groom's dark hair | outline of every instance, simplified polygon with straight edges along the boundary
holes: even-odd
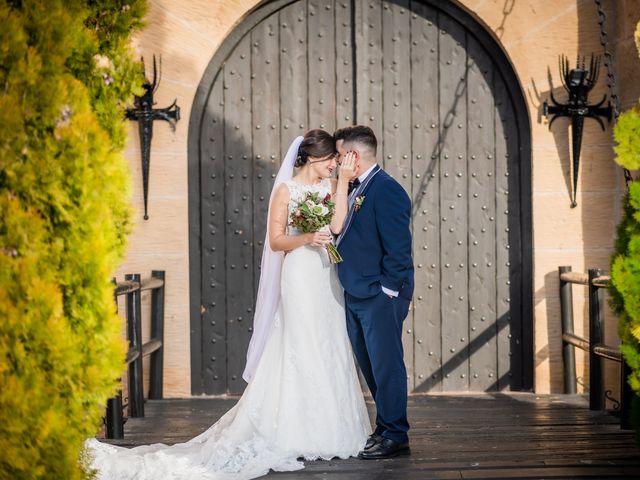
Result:
[[[372,150],[375,156],[377,149],[377,140],[373,131],[370,127],[361,125],[356,125],[354,126],[350,126],[339,129],[334,133],[335,141],[342,140],[346,143],[355,142],[359,143],[368,147]]]

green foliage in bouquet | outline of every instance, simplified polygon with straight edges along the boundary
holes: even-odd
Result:
[[[305,233],[313,233],[319,231],[330,224],[335,210],[335,204],[331,199],[330,193],[320,199],[318,193],[312,192],[308,192],[295,207],[290,219],[290,225]],[[329,258],[332,263],[339,263],[344,261],[334,245],[330,242],[326,247]]]
[[[629,191],[624,201],[624,210],[622,220],[618,227],[615,248],[611,268],[612,285],[610,289],[612,306],[620,318],[619,329],[621,340],[621,351],[632,372],[627,381],[636,393],[640,395],[640,182],[636,181],[630,185]],[[613,132],[617,143],[616,149],[616,162],[626,169],[635,170],[640,169],[640,104],[621,114]],[[635,431],[640,431],[640,414],[635,401],[633,419]],[[636,31],[636,43],[640,53],[640,22]]]
[[[290,224],[305,233],[311,233],[319,231],[323,227],[330,224],[333,213],[335,209],[335,205],[331,200],[330,193],[321,199],[316,192],[308,192],[305,196],[295,207],[291,215],[291,220]]]
[[[83,0],[0,0],[0,225],[0,479],[78,479],[87,476],[79,462],[84,440],[97,432],[107,398],[113,394],[123,368],[124,344],[121,338],[121,322],[115,312],[110,278],[124,254],[126,236],[129,229],[129,170],[121,151],[125,142],[124,105],[131,102],[134,93],[141,93],[142,71],[128,49],[130,33],[139,28],[147,6],[144,0],[112,1]]]

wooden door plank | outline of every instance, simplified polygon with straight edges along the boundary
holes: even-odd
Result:
[[[224,77],[222,71],[214,81],[202,127],[201,146],[202,155],[200,176],[201,188],[200,222],[201,234],[201,278],[202,306],[205,310],[201,317],[202,331],[199,344],[190,348],[201,348],[201,375],[204,393],[209,394],[222,394],[226,392],[226,280],[225,261],[226,253],[225,230],[225,184],[224,173],[225,165],[224,142],[224,102],[223,87]]]
[[[499,388],[517,390],[522,388],[523,365],[522,332],[522,284],[521,231],[519,205],[519,172],[518,139],[515,118],[511,101],[503,81],[499,75],[495,75],[494,86],[496,109],[495,120],[496,140],[496,200],[497,236],[496,240],[497,258],[497,273],[498,289],[497,293],[498,367]]]
[[[496,389],[497,358],[496,339],[496,208],[496,182],[494,140],[494,108],[492,90],[492,63],[486,52],[473,37],[468,37],[468,68],[467,78],[468,88],[467,102],[468,144],[467,160],[468,164],[469,206],[468,218],[469,272],[470,374],[469,383],[471,391],[487,391]]]
[[[246,361],[246,353],[251,334],[250,330],[252,314],[246,311],[253,305],[253,269],[248,267],[253,263],[253,211],[243,199],[252,197],[251,141],[252,122],[251,113],[251,51],[250,36],[246,36],[238,45],[231,55],[224,67],[225,127],[224,126],[226,163],[225,180],[226,184],[225,207],[226,234],[227,310],[227,390],[231,393],[241,393],[246,385],[241,377]]]
[[[497,289],[496,294],[497,360],[497,368],[498,386],[500,390],[510,389],[512,376],[510,356],[511,346],[511,317],[510,304],[504,300],[510,296],[510,273],[509,244],[509,233],[508,216],[498,215],[496,222],[496,273]],[[503,117],[508,100],[507,93],[499,78],[494,78],[495,105],[495,134],[496,142],[495,146],[496,168],[496,212],[508,211],[509,179],[505,174],[507,171],[508,157],[506,137],[510,128]]]
[[[356,74],[357,90],[356,123],[370,126],[378,138],[379,142],[383,141],[382,134],[382,118],[383,114],[382,91],[383,87],[382,82],[382,0],[354,0],[356,7]],[[383,166],[382,149],[380,144],[378,152],[378,160]]]
[[[439,268],[440,246],[439,180],[440,172],[438,157],[439,144],[438,123],[439,82],[438,75],[438,40],[437,11],[419,1],[411,1],[411,106],[412,150],[411,162],[412,182],[413,251],[415,270],[414,317],[413,321],[414,341],[414,391],[442,391],[442,362],[440,312],[440,273]]]
[[[334,0],[308,0],[308,88],[309,114],[309,129],[321,128],[332,133],[335,129],[336,93],[336,58],[335,9]]]
[[[243,196],[242,201],[246,209],[252,206],[254,214],[253,237],[253,256],[254,300],[257,295],[260,273],[260,266],[264,245],[267,223],[269,200],[274,179],[280,164],[280,107],[279,103],[280,81],[279,20],[278,15],[272,15],[256,26],[251,33],[251,99],[252,121],[252,193],[250,197]],[[252,310],[247,316],[252,318]],[[246,328],[252,328],[250,323]]]
[[[511,366],[512,380],[511,386],[512,390],[521,390],[525,387],[526,377],[533,375],[533,350],[525,352],[523,345],[533,345],[533,340],[524,338],[526,334],[532,335],[533,327],[525,328],[523,321],[532,320],[531,311],[527,316],[525,305],[530,304],[533,295],[532,291],[523,289],[524,275],[530,271],[522,257],[524,232],[528,227],[523,223],[531,220],[520,200],[523,191],[529,190],[523,188],[522,182],[530,182],[530,177],[524,179],[521,174],[523,167],[519,140],[513,103],[510,97],[505,106],[505,114],[510,127],[506,136],[508,159],[508,170],[502,174],[509,178],[508,215],[509,230],[508,243],[506,247],[509,251],[510,267],[509,273],[511,284],[508,297],[504,297],[502,301],[509,304],[511,331],[511,348],[509,352]]]
[[[280,147],[280,158],[284,157],[290,144],[297,135],[303,135],[308,128],[308,82],[307,55],[307,5],[305,1],[300,1],[283,8],[280,12],[280,46],[282,54],[280,64],[280,91],[278,96],[280,104]]]
[[[383,62],[382,66],[383,102],[383,128],[381,152],[385,170],[391,175],[411,194],[410,166],[411,130],[411,113],[410,36],[411,32],[410,25],[411,16],[409,8],[409,0],[398,0],[391,2],[383,1],[382,12],[382,40]]]
[[[335,95],[336,100],[335,119],[335,129],[345,126],[353,124],[354,120],[355,95],[355,80],[354,76],[355,52],[353,38],[352,2],[347,0],[335,0],[335,39],[336,57],[335,70],[336,74]]]
[[[383,62],[382,66],[383,100],[383,129],[380,150],[385,170],[399,182],[412,198],[411,159],[411,80],[410,33],[411,12],[409,8],[409,0],[400,0],[391,2],[382,1],[382,40]],[[414,388],[413,315],[409,315],[405,320],[402,338],[403,342],[405,363],[407,369],[408,387],[410,391]]]
[[[440,74],[440,117],[442,149],[440,153],[441,171],[440,181],[441,251],[441,299],[443,366],[443,389],[447,391],[468,391],[469,359],[469,327],[468,323],[467,218],[468,214],[466,150],[466,97],[467,93],[466,76],[466,34],[461,25],[447,15],[440,14],[439,64]]]

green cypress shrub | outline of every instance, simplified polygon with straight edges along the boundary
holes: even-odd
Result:
[[[631,184],[624,201],[623,218],[618,227],[614,254],[612,259],[611,270],[612,285],[610,289],[611,301],[614,310],[620,318],[619,327],[622,353],[631,370],[628,382],[634,391],[640,395],[640,182],[636,181]],[[615,148],[616,154],[616,162],[625,168],[632,170],[640,169],[640,104],[621,114],[614,130],[614,134],[617,144]],[[639,405],[635,401],[632,419],[636,431],[640,431],[640,414],[637,410]],[[636,44],[640,54],[640,22],[636,31]]]
[[[133,93],[141,93],[142,75],[128,48],[129,37],[140,25],[147,6],[145,0],[106,1],[88,0],[0,0],[0,195],[0,479],[78,479],[86,476],[79,461],[84,440],[97,432],[107,398],[113,394],[124,367],[124,343],[121,338],[122,324],[115,311],[110,277],[123,257],[129,224],[130,193],[128,165],[122,154],[126,133],[124,106],[131,102]]]

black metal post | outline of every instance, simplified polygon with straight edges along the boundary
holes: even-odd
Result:
[[[120,390],[113,398],[108,399],[107,404],[105,420],[106,432],[106,438],[113,439],[120,439],[124,438],[124,432],[123,430],[124,424],[122,408],[122,394]],[[118,310],[118,299],[116,293],[116,286],[117,284],[115,276],[111,279],[114,287],[114,299],[116,314]]]
[[[604,344],[604,337],[602,313],[602,293],[600,288],[593,285],[593,279],[603,274],[600,269],[588,269],[589,287],[589,342],[590,346],[589,357],[590,385],[589,397],[591,410],[603,410],[605,405],[603,359],[594,353],[594,346]]]
[[[164,284],[165,278],[165,271],[154,271],[152,273],[152,277],[160,279],[164,282],[161,287],[152,290],[151,301],[151,338],[161,341],[161,347],[150,354],[150,363],[149,380],[150,382],[149,399],[163,399],[163,361],[164,339],[164,296],[165,288]]]
[[[631,373],[631,369],[626,362],[623,357],[621,361],[620,368],[621,375],[620,394],[621,399],[620,402],[620,423],[622,429],[632,429],[630,416],[632,403],[635,394],[629,385],[628,378]]]
[[[562,335],[566,333],[570,334],[574,334],[573,300],[572,302],[572,283],[564,281],[560,277],[560,301],[561,313]],[[562,339],[562,344],[564,371],[564,394],[575,394],[577,390],[575,347]],[[572,272],[572,266],[559,266],[559,278],[563,273]]]
[[[139,351],[139,357],[129,364],[128,377],[129,393],[129,417],[144,417],[143,371],[142,340],[141,299],[141,291],[138,289],[133,292],[127,294],[127,336],[131,348]],[[141,279],[140,274],[127,274],[124,279],[134,281],[139,283]]]
[[[115,306],[115,311],[117,315],[118,312],[118,296],[116,292],[117,286],[117,282],[116,277],[112,277],[113,293],[114,302]]]
[[[122,410],[122,395],[119,391],[115,397],[108,399],[107,403],[106,422],[106,438],[113,439],[124,439],[124,424]]]

